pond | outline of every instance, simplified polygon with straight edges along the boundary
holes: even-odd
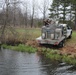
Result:
[[[31,54],[23,52],[25,53],[22,52],[18,52],[10,50],[4,49],[6,50],[1,49],[3,50],[0,50],[0,75],[76,75],[76,67],[75,67],[71,65],[67,65],[64,63],[59,63],[56,61],[52,61],[48,59],[47,59],[43,56],[36,53],[34,55],[33,53]]]

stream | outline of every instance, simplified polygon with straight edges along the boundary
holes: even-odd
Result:
[[[31,53],[31,54],[23,52],[19,52],[5,49],[6,50],[3,49],[1,50],[0,51],[0,75],[76,75],[76,67],[71,65],[68,65],[64,63],[60,63],[56,61],[52,61],[48,59],[42,55],[40,55],[37,53]]]

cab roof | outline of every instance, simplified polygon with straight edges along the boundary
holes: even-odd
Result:
[[[68,25],[66,24],[59,24],[59,26],[67,27],[66,26]]]

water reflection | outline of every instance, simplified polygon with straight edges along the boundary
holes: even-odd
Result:
[[[60,66],[60,63],[56,62],[57,61],[52,61],[48,59],[47,60],[44,56],[36,54],[31,54],[19,52],[8,50],[0,50],[0,75],[65,75],[63,74],[68,75],[76,75],[76,68],[73,69],[73,66],[68,66],[64,64],[61,64],[64,66]]]
[[[44,75],[55,75],[55,71],[57,68],[59,63],[58,62],[52,61],[48,59],[47,59],[43,56],[40,57],[42,64],[40,65],[44,68],[43,69],[42,72],[46,72],[46,74]],[[47,65],[48,63],[48,66],[42,66],[43,65]]]

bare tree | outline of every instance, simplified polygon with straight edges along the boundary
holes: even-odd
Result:
[[[28,1],[25,2],[23,2],[22,5],[23,5],[25,9],[24,16],[24,23],[26,28],[28,24]]]
[[[15,15],[17,3],[15,1],[17,0],[12,0],[14,1],[13,6],[14,4],[14,12],[13,16],[14,14],[13,23],[15,27],[16,25],[16,15]]]
[[[5,21],[4,19],[5,22],[3,26],[2,27],[1,38],[1,42],[3,42],[4,38],[3,40],[4,36],[5,29],[9,22],[8,21],[8,10],[9,4],[9,0],[5,0],[6,9],[5,13],[6,11],[5,16]]]
[[[35,0],[32,0],[32,10],[31,21],[31,28],[32,28],[34,24],[34,20],[35,10]]]
[[[50,3],[50,1],[48,0],[49,1],[45,0],[42,0],[42,6],[39,5],[39,7],[38,5],[39,9],[43,15],[43,20],[46,19],[46,14],[47,14]]]
[[[2,29],[1,33],[1,37],[0,38],[1,38],[1,42],[6,42],[4,40],[4,36],[6,28],[10,28],[8,29],[13,33],[11,34],[17,35],[15,33],[17,32],[11,27],[10,22],[10,5],[13,3],[10,3],[10,0],[5,0],[4,7],[3,8],[4,12],[3,10],[4,14],[4,25],[1,26],[1,31]]]
[[[15,27],[16,25],[16,21],[17,15],[16,14],[19,8],[18,6],[21,2],[18,0],[10,0],[10,3],[13,7],[13,15],[12,13],[13,17],[13,23]]]
[[[25,18],[25,24],[27,28],[27,26],[28,22],[27,24],[28,20],[28,14],[27,9],[28,11],[28,6],[26,2],[26,7]]]

